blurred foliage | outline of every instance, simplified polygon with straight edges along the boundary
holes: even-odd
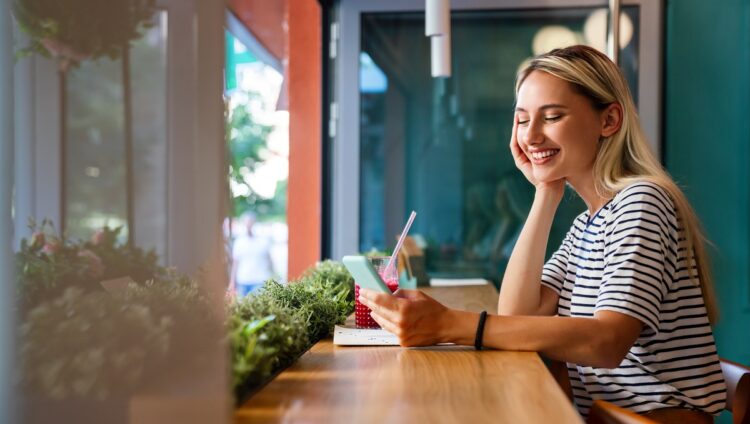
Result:
[[[138,284],[165,275],[166,269],[158,265],[158,258],[153,250],[146,251],[139,248],[118,243],[121,228],[111,229],[106,227],[96,231],[90,240],[67,240],[56,233],[53,224],[45,219],[39,226],[32,220],[29,224],[32,234],[31,239],[21,239],[20,248],[15,254],[17,288],[22,304],[33,304],[36,299],[53,297],[69,287],[77,286],[86,290],[101,289],[98,283],[105,280],[127,277]]]
[[[53,399],[84,398],[101,400],[116,396],[127,396],[142,388],[162,385],[171,378],[185,373],[185,367],[198,367],[206,358],[205,344],[215,347],[223,340],[223,323],[219,313],[212,309],[210,300],[202,291],[198,281],[158,265],[155,253],[118,243],[120,229],[101,228],[88,240],[68,240],[55,233],[52,223],[45,220],[38,226],[31,221],[32,237],[22,240],[16,256],[16,275],[20,313],[19,354],[22,363],[21,384],[28,393]]]
[[[36,53],[45,57],[57,59],[64,68],[71,65],[75,66],[83,59],[98,59],[102,57],[117,58],[125,45],[141,37],[141,30],[151,27],[151,18],[156,10],[156,0],[112,0],[104,2],[97,0],[13,0],[13,13],[20,28],[31,39],[31,44],[20,51],[19,56]]]
[[[118,229],[102,228],[88,241],[72,241],[55,234],[51,221],[44,221],[38,226],[32,222],[33,236],[21,241],[21,248],[16,254],[20,304],[19,353],[22,364],[22,383],[26,391],[54,399],[84,398],[101,399],[132,394],[145,388],[167,384],[185,373],[185,368],[199,369],[211,347],[222,346],[227,342],[231,353],[232,385],[237,401],[261,387],[278,372],[292,363],[314,343],[330,335],[335,325],[342,323],[354,311],[353,280],[342,264],[331,261],[320,262],[305,272],[298,281],[283,285],[270,279],[259,292],[243,298],[211,299],[203,292],[199,281],[158,265],[156,254],[118,243]],[[225,321],[211,305],[227,304]]]
[[[39,302],[28,311],[21,324],[19,334],[23,385],[32,393],[54,399],[67,399],[73,397],[91,398],[101,400],[129,394],[141,387],[146,376],[154,376],[166,360],[170,339],[170,331],[174,323],[173,318],[157,315],[145,305],[139,302],[123,302],[119,299],[103,291],[87,291],[80,287],[68,287],[57,297]]]
[[[63,69],[76,65],[83,59],[98,59],[102,57],[116,58],[121,54],[123,47],[141,36],[140,32],[151,25],[150,20],[156,10],[156,0],[110,0],[106,1],[94,0],[13,0],[14,15],[22,31],[28,35],[31,41],[30,45],[20,51],[19,55],[36,53],[45,57],[57,59]]]
[[[233,193],[233,210],[234,216],[240,216],[247,211],[255,212],[261,221],[268,217],[286,216],[287,188],[287,180],[280,181],[272,198],[264,198],[254,191],[247,181],[269,153],[267,140],[274,127],[257,122],[249,108],[249,103],[253,101],[260,101],[258,93],[248,92],[249,100],[247,104],[238,105],[229,112],[226,121],[226,129],[230,158],[229,177],[236,185],[246,187],[245,193]]]

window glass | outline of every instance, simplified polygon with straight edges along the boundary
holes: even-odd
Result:
[[[124,242],[131,233],[138,247],[155,249],[161,258],[165,257],[167,200],[167,132],[166,77],[167,13],[162,11],[155,14],[152,27],[143,31],[143,37],[131,44],[129,73],[123,72],[123,58],[82,61],[80,66],[69,71],[66,80],[66,106],[67,142],[65,148],[65,229],[69,236],[76,238],[88,238],[97,229],[103,226],[116,227],[122,226],[121,237]],[[129,78],[131,90],[133,165],[133,198],[128,200],[125,137],[125,118],[124,75]],[[128,201],[132,202],[134,214],[134,231],[128,228],[127,215]]]
[[[362,15],[360,63],[360,251],[391,249],[411,210],[419,212],[410,234],[419,236],[426,248],[427,271],[433,276],[477,276],[499,281],[533,198],[533,188],[515,168],[508,146],[511,131],[516,71],[534,54],[573,44],[588,44],[605,50],[607,9],[570,8],[566,9],[484,11],[452,11],[452,46],[453,76],[446,79],[430,78],[430,40],[424,36],[424,16],[423,12],[403,13],[367,13]],[[623,7],[621,65],[633,93],[637,93],[639,7]],[[575,194],[568,192],[557,214],[547,253],[557,248],[573,219],[586,208]]]

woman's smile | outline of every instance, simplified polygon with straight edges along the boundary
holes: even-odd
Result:
[[[558,153],[559,153],[560,149],[538,149],[531,151],[532,150],[527,151],[527,155],[531,161],[535,165],[542,165],[547,163],[553,160]]]

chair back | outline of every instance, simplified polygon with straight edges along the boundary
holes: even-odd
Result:
[[[637,414],[631,411],[617,406],[609,402],[595,399],[586,421],[587,424],[657,424],[656,422],[645,417]]]
[[[726,409],[732,412],[734,424],[750,424],[750,415],[747,408],[750,404],[750,368],[740,364],[721,358],[720,361],[723,374],[727,388],[727,396]]]

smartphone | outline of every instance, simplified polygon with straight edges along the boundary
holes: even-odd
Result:
[[[343,262],[348,271],[349,271],[358,285],[365,288],[371,289],[389,294],[393,293],[391,291],[383,281],[370,262],[365,256],[356,256],[352,255],[343,257]]]

